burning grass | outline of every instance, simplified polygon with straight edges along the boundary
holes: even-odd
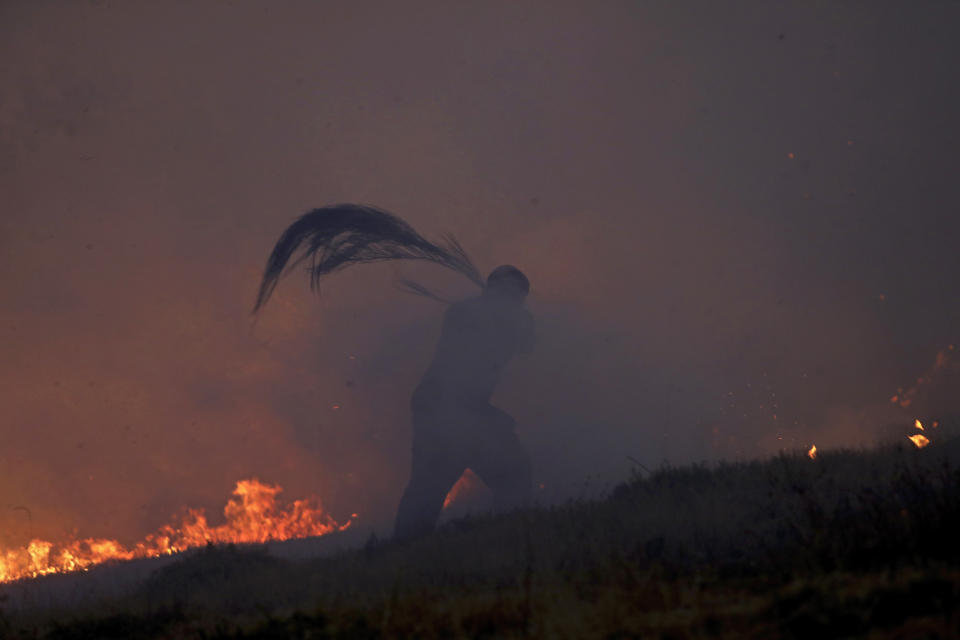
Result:
[[[281,505],[276,497],[283,490],[280,486],[266,484],[254,478],[237,482],[231,498],[224,508],[225,523],[215,526],[209,525],[203,509],[188,509],[185,517],[178,523],[165,526],[130,548],[116,540],[90,538],[57,544],[41,539],[32,540],[26,547],[0,550],[0,583],[58,573],[85,571],[94,566],[108,562],[159,557],[214,543],[253,543],[324,535],[347,528],[352,523],[338,524],[322,508],[317,500],[296,500],[290,505]]]
[[[208,547],[157,570],[147,582],[93,610],[18,613],[9,608],[5,620],[7,635],[33,638],[188,637],[224,638],[311,637],[472,637],[718,637],[723,638],[816,637],[958,637],[960,629],[960,551],[960,441],[936,442],[921,450],[909,444],[866,452],[818,451],[814,460],[805,451],[764,461],[662,469],[650,475],[637,475],[602,500],[454,521],[427,537],[401,544],[372,540],[362,549],[297,563],[269,556],[263,548]]]

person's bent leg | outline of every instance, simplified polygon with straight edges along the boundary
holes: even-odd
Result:
[[[530,457],[513,430],[513,421],[508,414],[495,409],[497,414],[491,428],[485,436],[483,444],[467,464],[493,492],[495,509],[502,510],[525,506],[531,504],[533,495],[532,466]]]

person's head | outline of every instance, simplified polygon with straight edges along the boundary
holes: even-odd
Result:
[[[501,265],[493,270],[488,276],[484,290],[485,294],[522,302],[529,292],[530,286],[529,281],[522,271],[511,265]]]

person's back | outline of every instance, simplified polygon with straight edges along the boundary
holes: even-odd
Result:
[[[453,304],[447,310],[434,358],[412,397],[413,440],[410,482],[401,501],[395,526],[395,536],[402,538],[429,531],[437,520],[446,494],[467,467],[472,470],[493,490],[496,507],[509,507],[527,503],[533,490],[529,457],[516,436],[512,417],[488,403],[502,370],[515,354],[530,351],[533,345],[534,328],[533,317],[522,305],[530,287],[526,278],[516,267],[502,266],[492,272],[482,295]]]
[[[504,368],[515,354],[529,352],[533,342],[533,317],[525,308],[488,292],[479,296],[452,304],[445,314],[441,335],[431,364],[424,376],[417,393],[418,397],[427,400],[429,395],[471,404],[488,402]]]

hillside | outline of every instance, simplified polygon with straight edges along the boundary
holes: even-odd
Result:
[[[960,439],[917,450],[908,443],[865,451],[821,452],[814,461],[799,452],[761,461],[680,467],[635,474],[604,499],[452,521],[428,537],[403,543],[369,539],[362,548],[313,559],[280,558],[263,548],[209,547],[155,568],[98,599],[58,600],[56,606],[15,607],[8,600],[0,625],[6,636],[17,638],[343,638],[418,637],[668,638],[953,637],[960,635],[960,470]],[[42,593],[45,578],[30,585]],[[76,580],[97,580],[94,571]]]

